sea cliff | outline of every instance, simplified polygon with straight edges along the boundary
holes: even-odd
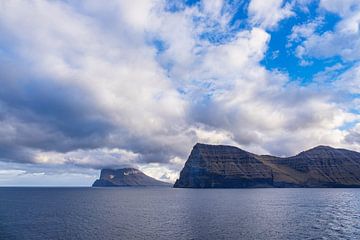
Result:
[[[285,158],[267,155],[257,155],[232,146],[201,144],[199,143],[194,146],[188,159],[180,174],[179,179],[175,182],[174,187],[179,188],[238,188],[261,187],[360,187],[360,153],[344,149],[338,149],[327,146],[319,146],[300,153],[295,156]]]
[[[102,169],[101,171],[100,178],[95,181],[92,186],[95,187],[123,187],[144,186],[170,186],[170,183],[163,182],[155,179],[145,174],[139,170],[134,168],[124,168],[120,169]]]

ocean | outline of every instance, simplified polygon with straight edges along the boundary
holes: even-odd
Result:
[[[0,188],[0,239],[39,240],[50,239],[79,240],[99,239],[104,240],[119,239],[232,239],[360,239],[360,189],[303,189],[299,188],[289,189],[183,189],[161,188],[10,188]]]

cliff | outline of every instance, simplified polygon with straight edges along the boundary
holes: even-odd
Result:
[[[121,187],[142,186],[170,186],[170,184],[168,183],[157,180],[146,175],[141,171],[134,168],[125,168],[121,169],[102,169],[101,171],[100,178],[95,181],[92,186],[95,187]]]
[[[196,144],[193,149],[185,165],[180,174],[180,178],[176,181],[174,187],[185,188],[235,188],[258,187],[360,187],[360,153],[344,149],[337,149],[326,146],[319,146],[307,151],[302,152],[295,156],[284,158],[273,156],[253,154],[232,146],[199,144]]]

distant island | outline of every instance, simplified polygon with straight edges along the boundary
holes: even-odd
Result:
[[[198,143],[193,148],[191,153],[180,174],[180,178],[175,183],[174,188],[244,188],[269,187],[360,187],[360,153],[344,149],[338,149],[327,146],[319,146],[306,151],[302,152],[295,156],[285,158],[267,155],[257,155],[232,146],[200,144]]]
[[[139,170],[134,168],[124,168],[120,169],[102,169],[101,171],[100,178],[95,181],[92,186],[95,187],[128,187],[149,186],[171,186],[171,184],[157,180],[153,178],[148,176]]]

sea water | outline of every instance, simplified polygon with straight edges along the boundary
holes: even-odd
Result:
[[[267,239],[360,239],[360,189],[202,189],[143,188],[0,188],[0,239],[24,239],[29,240],[42,239],[100,239],[104,240],[119,239]]]

